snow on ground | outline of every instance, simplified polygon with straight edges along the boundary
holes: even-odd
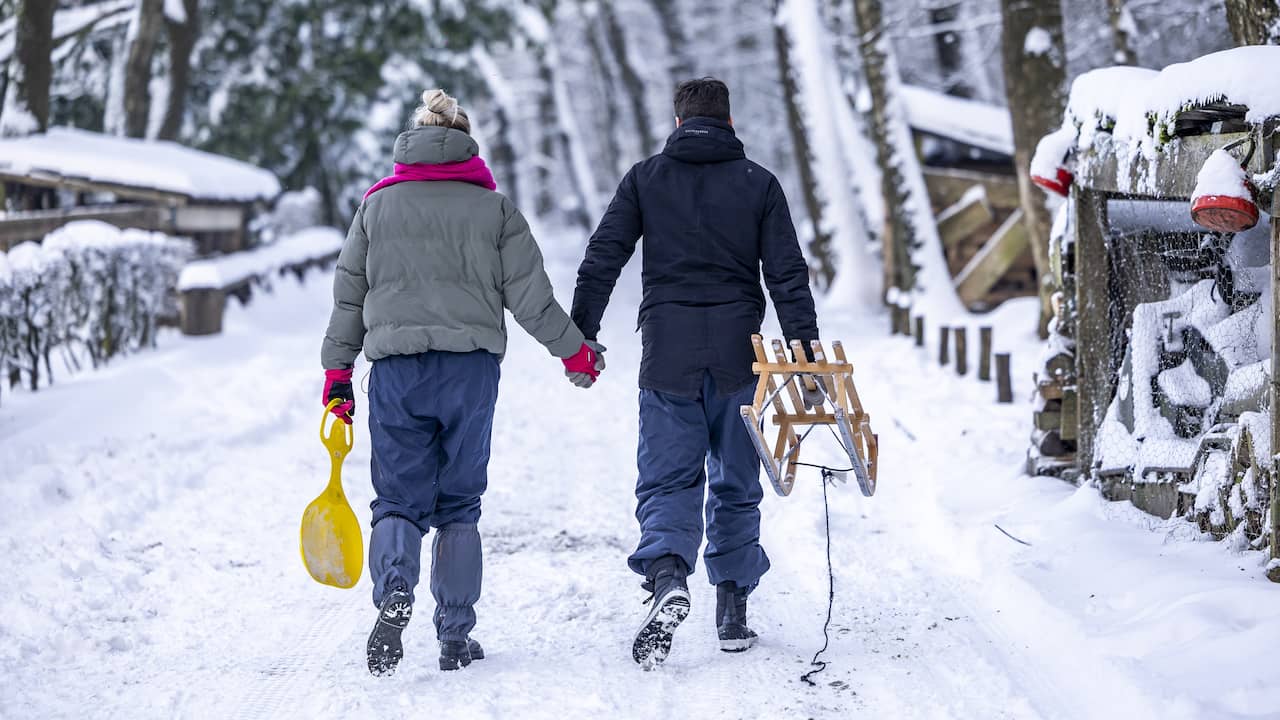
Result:
[[[1219,718],[1269,716],[1280,704],[1280,683],[1265,661],[1280,641],[1279,589],[1261,579],[1262,558],[1196,539],[1190,525],[1158,520],[1051,479],[1020,475],[1030,414],[1026,404],[995,405],[993,387],[934,366],[932,353],[884,335],[883,322],[854,328],[834,310],[821,316],[826,336],[844,338],[882,446],[879,494],[867,501],[850,486],[831,489],[832,552],[837,580],[829,666],[812,689],[798,680],[822,640],[826,585],[821,488],[803,474],[792,497],[766,497],[763,538],[775,566],[750,602],[762,645],[741,657],[717,652],[713,624],[714,593],[699,570],[692,582],[694,608],[665,667],[645,674],[629,658],[630,637],[646,611],[638,581],[623,562],[637,537],[633,508],[638,338],[632,331],[638,289],[634,271],[625,276],[603,332],[611,364],[600,385],[586,392],[565,383],[557,361],[516,330],[506,362],[483,521],[486,583],[476,633],[490,656],[462,673],[440,674],[428,613],[420,613],[407,632],[407,658],[394,678],[371,678],[364,667],[363,642],[373,616],[368,578],[350,592],[319,586],[307,577],[297,552],[301,509],[323,488],[328,468],[315,434],[320,414],[318,344],[329,311],[328,277],[282,282],[246,310],[231,308],[221,337],[165,338],[159,350],[32,394],[9,395],[0,410],[0,548],[9,568],[0,598],[0,717],[378,717],[446,714],[454,718],[567,717]],[[1018,398],[1028,395],[1034,353],[1027,307],[1014,304],[998,317],[997,344],[1014,349]],[[361,402],[355,452],[346,465],[347,489],[359,516],[367,522],[369,442]],[[553,276],[566,301],[578,247],[548,247]]]

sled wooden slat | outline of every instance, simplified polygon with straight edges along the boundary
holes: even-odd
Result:
[[[802,439],[816,425],[831,425],[849,457],[853,471],[863,495],[870,496],[874,493],[878,466],[878,439],[871,430],[870,419],[863,409],[853,381],[853,367],[846,357],[842,343],[834,341],[830,357],[820,341],[811,342],[812,361],[799,341],[784,342],[775,339],[770,342],[771,358],[761,336],[753,335],[752,345],[756,358],[753,369],[758,379],[752,405],[742,405],[741,415],[775,491],[786,496],[793,488]],[[806,409],[802,386],[811,390],[820,386],[825,390],[819,407]],[[768,424],[776,428],[777,435],[770,440],[765,434],[765,420],[770,411]]]

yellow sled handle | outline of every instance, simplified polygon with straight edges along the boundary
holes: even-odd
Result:
[[[323,444],[332,454],[334,458],[340,461],[352,449],[354,438],[352,425],[345,423],[332,414],[332,410],[342,402],[342,398],[335,398],[329,402],[322,417],[320,427],[320,438]],[[328,422],[332,416],[332,423]],[[325,431],[328,424],[328,432]]]

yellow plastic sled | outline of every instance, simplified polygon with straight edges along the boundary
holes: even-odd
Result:
[[[326,424],[331,415],[331,410],[341,401],[336,399],[330,402],[321,421],[320,438],[330,455],[331,469],[329,482],[324,492],[308,505],[302,517],[301,530],[301,555],[307,570],[317,582],[341,588],[352,588],[362,575],[364,551],[362,533],[357,519],[343,491],[341,473],[343,460],[353,446],[353,432],[351,426],[334,417],[326,433]]]

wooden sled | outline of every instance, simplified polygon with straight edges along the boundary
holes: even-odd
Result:
[[[794,361],[788,359],[782,340],[772,340],[773,361],[767,356],[763,338],[753,334],[752,341],[757,360],[752,369],[759,377],[753,404],[741,406],[741,415],[775,491],[782,496],[788,496],[793,488],[801,443],[819,425],[833,426],[837,438],[848,455],[851,467],[863,495],[869,497],[875,493],[878,455],[878,439],[871,429],[868,416],[864,411],[852,379],[853,365],[847,361],[841,342],[831,342],[835,360],[830,362],[820,341],[812,341],[814,361],[809,362],[799,340],[789,343]],[[811,389],[816,379],[825,397],[822,407],[806,412],[799,382],[806,382]],[[766,437],[764,420],[768,406],[773,408],[772,424],[777,427],[777,436],[771,444]]]

